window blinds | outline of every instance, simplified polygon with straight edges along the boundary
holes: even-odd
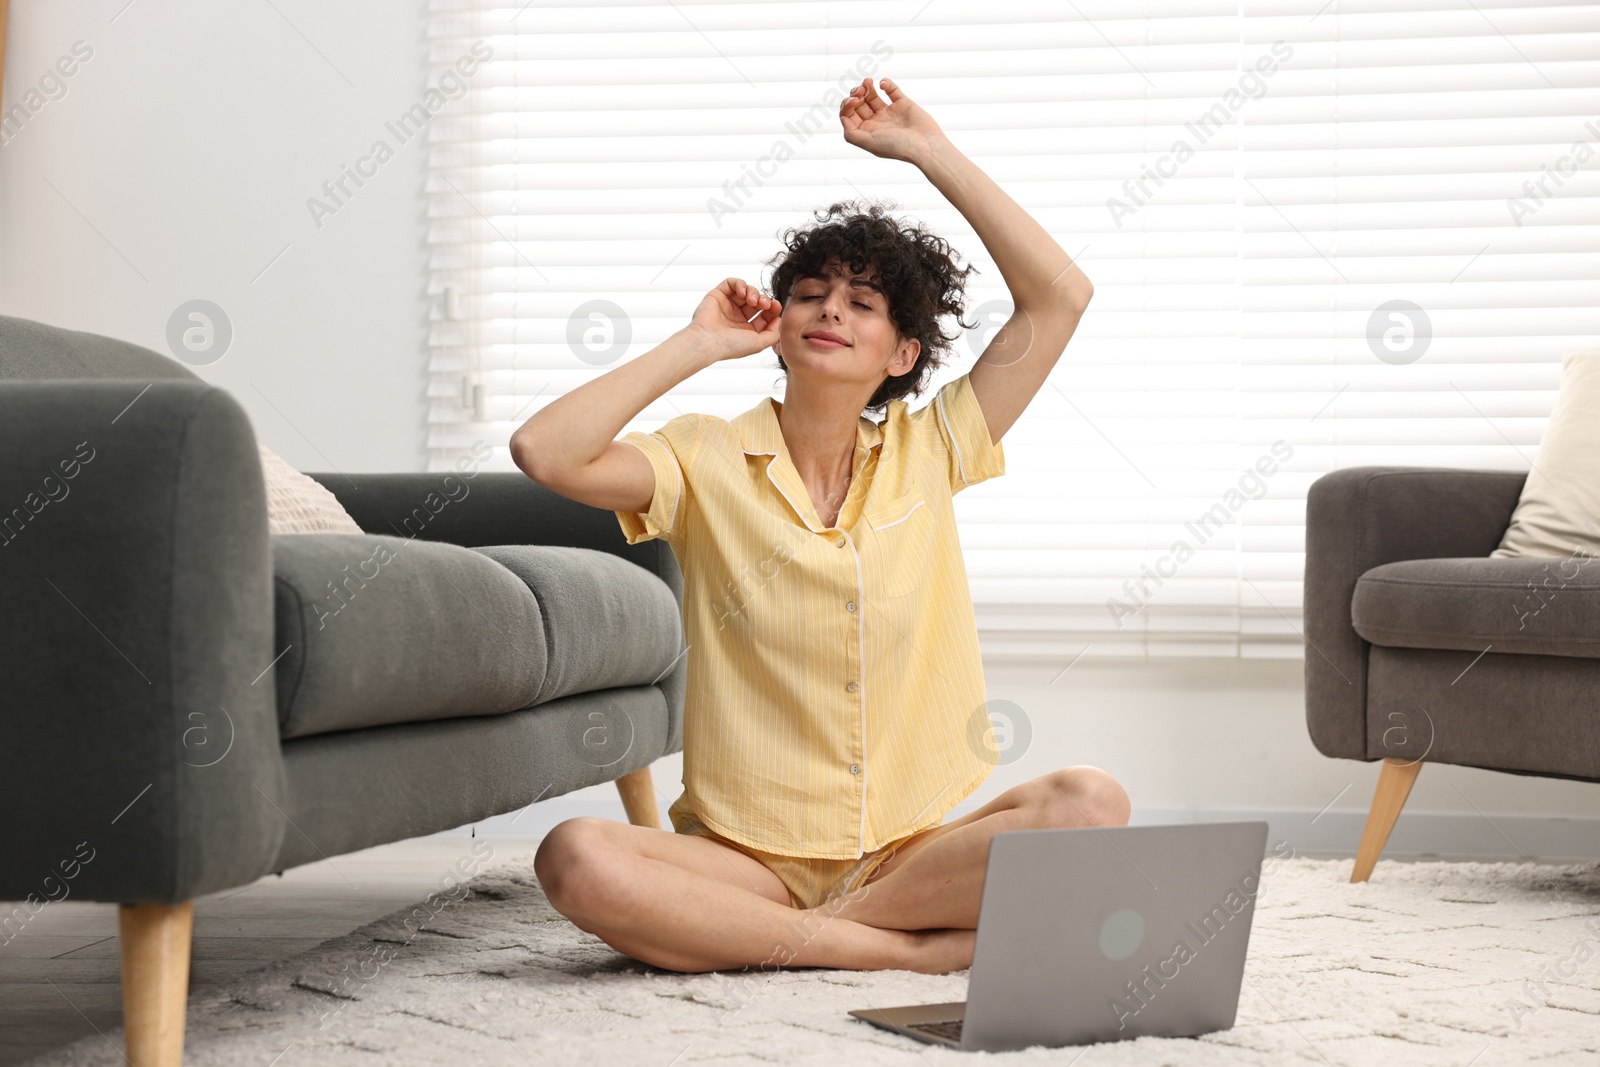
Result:
[[[966,370],[1009,310],[1000,274],[969,227],[914,168],[853,149],[837,133],[838,86],[889,74],[1085,267],[1097,297],[1050,380],[1006,437],[1008,474],[960,494],[955,503],[986,655],[1071,658],[1077,654],[1298,656],[1305,491],[1326,470],[1369,463],[1527,469],[1552,405],[1563,352],[1599,344],[1600,3],[1511,4],[1460,0],[1089,2],[575,3],[432,0],[429,44],[440,103],[427,121],[430,272],[429,448],[435,470],[486,444],[507,470],[509,434],[543,403],[643,352],[683,325],[705,291],[730,274],[764,285],[780,231],[839,198],[882,197],[951,240],[978,270],[969,289],[972,329],[933,389]],[[649,431],[690,410],[730,418],[783,389],[774,356],[768,352],[701,371],[625,427]]]

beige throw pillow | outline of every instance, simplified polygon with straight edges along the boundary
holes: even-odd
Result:
[[[1509,526],[1492,558],[1589,556],[1600,553],[1600,348],[1570,352],[1565,356],[1557,400],[1542,439],[1534,469],[1529,474]]]
[[[267,494],[270,534],[311,533],[359,533],[363,532],[330,491],[313,479],[295,469],[264,445],[258,443]]]

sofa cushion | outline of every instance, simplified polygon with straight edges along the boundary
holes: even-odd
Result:
[[[1558,396],[1539,445],[1538,457],[1527,477],[1517,507],[1497,549],[1491,555],[1496,558],[1554,557],[1600,553],[1600,349],[1568,352],[1564,357]]]
[[[1501,652],[1600,658],[1600,569],[1594,556],[1573,556],[1563,559],[1441,558],[1390,563],[1368,570],[1358,579],[1351,607],[1353,628],[1366,640],[1379,646],[1484,652],[1489,647]]]
[[[547,635],[545,679],[536,699],[540,703],[570,694],[614,687],[654,684],[668,673],[685,650],[680,605],[670,588],[654,574],[618,555],[589,548],[529,545],[511,545],[474,548],[518,576],[538,600]]]
[[[574,693],[655,683],[674,666],[683,644],[681,616],[675,596],[662,579],[620,556],[592,549],[557,546],[496,546],[476,549],[385,535],[297,534],[273,536],[277,648],[282,654],[275,667],[280,733],[284,739],[363,727],[512,712]]]
[[[294,468],[264,444],[258,442],[258,451],[261,459],[266,490],[269,532],[273,534],[320,533],[363,533],[362,529],[344,509],[334,494],[319,482]]]
[[[360,727],[507,712],[534,704],[545,679],[548,641],[538,601],[520,579],[484,555],[456,545],[369,534],[273,535],[277,701],[281,737],[290,738]]]

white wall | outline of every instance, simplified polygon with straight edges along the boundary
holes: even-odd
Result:
[[[424,468],[423,143],[414,138],[335,214],[316,228],[305,201],[368,149],[387,119],[415,101],[423,89],[425,4],[364,0],[329,5],[300,0],[221,4],[184,0],[97,0],[70,4],[12,3],[4,101],[16,105],[80,39],[93,53],[65,82],[66,95],[46,102],[0,149],[0,313],[123,338],[167,353],[166,322],[178,304],[199,297],[220,305],[233,322],[234,340],[225,356],[196,373],[231,392],[248,410],[258,437],[300,470],[404,471]]]
[[[164,351],[167,316],[181,302],[200,296],[224,307],[236,332],[228,355],[197,373],[232,392],[247,407],[260,438],[302,470],[419,471],[424,465],[423,153],[414,139],[318,230],[305,202],[382,134],[382,123],[416,99],[423,85],[424,5],[358,0],[331,6],[296,0],[224,5],[185,0],[109,0],[90,4],[12,4],[5,100],[14,104],[80,39],[94,51],[51,100],[0,150],[0,312],[121,337]],[[1025,756],[998,769],[958,815],[1033,774],[1072,763],[1100,764],[1124,781],[1143,819],[1259,813],[1299,822],[1306,847],[1353,846],[1377,774],[1375,765],[1329,760],[1314,751],[1305,733],[1299,662],[1169,661],[1140,664],[1086,658],[1052,685],[1063,664],[989,664],[989,695],[1024,707],[1036,733]],[[1600,786],[1439,767],[1420,775],[1396,844],[1514,853],[1501,832],[1533,835],[1538,815],[1590,816],[1600,809]],[[621,816],[608,785],[571,795],[518,822],[519,831],[594,806]],[[682,761],[673,756],[655,769],[662,810],[677,793]],[[1455,817],[1454,824],[1417,818],[1431,811]]]

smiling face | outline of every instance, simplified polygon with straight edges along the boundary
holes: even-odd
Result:
[[[910,372],[921,349],[918,340],[902,338],[889,312],[888,300],[874,282],[871,272],[852,274],[833,261],[825,269],[825,276],[805,276],[796,281],[785,303],[780,322],[780,341],[773,347],[790,372],[859,381],[870,385],[869,394],[888,376]]]

